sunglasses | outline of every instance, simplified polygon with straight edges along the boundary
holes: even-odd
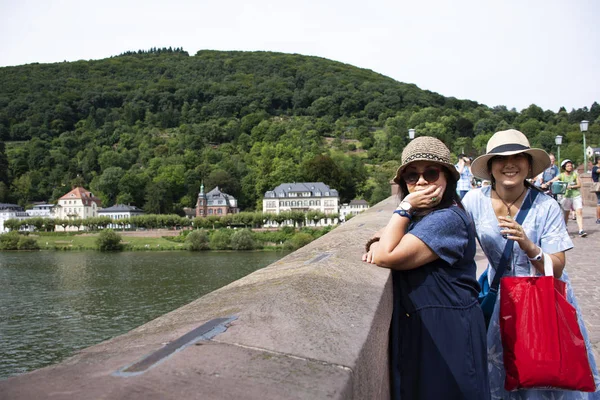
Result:
[[[414,185],[418,182],[421,176],[429,183],[435,183],[439,178],[441,170],[437,168],[427,168],[421,173],[414,171],[404,172],[401,176],[404,181],[408,184]]]

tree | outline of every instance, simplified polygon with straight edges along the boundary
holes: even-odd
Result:
[[[229,230],[218,230],[214,231],[210,238],[210,248],[216,250],[225,250],[229,248],[230,242],[230,235]]]
[[[7,186],[9,183],[8,176],[9,166],[8,159],[5,153],[6,151],[5,143],[1,141],[0,142],[0,182]],[[2,199],[2,197],[0,197],[0,202]]]
[[[209,248],[209,240],[208,235],[205,230],[200,230],[198,229],[193,231],[188,234],[185,240],[186,248],[191,251],[195,251],[208,250]]]
[[[457,132],[460,137],[468,137],[472,138],[473,136],[473,123],[468,119],[461,117],[456,120],[455,124],[455,128]]]
[[[121,236],[115,232],[111,229],[107,229],[100,232],[96,240],[96,245],[100,251],[115,251],[122,250]]]
[[[102,174],[94,179],[91,184],[92,188],[95,192],[99,192],[98,195],[102,200],[102,204],[108,207],[114,205],[119,193],[119,184],[124,174],[122,167],[109,167],[104,170]]]
[[[30,171],[19,177],[13,181],[13,188],[18,200],[18,204],[24,207],[29,203],[33,190],[31,175],[32,175]]]
[[[255,244],[251,230],[245,229],[238,230],[231,236],[230,242],[232,249],[237,250],[251,250],[255,248]]]

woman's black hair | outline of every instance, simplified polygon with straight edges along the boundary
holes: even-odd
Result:
[[[495,187],[496,181],[494,177],[491,173],[491,167],[493,160],[504,156],[495,156],[490,158],[487,162],[487,169],[490,175],[491,179],[491,186],[494,191]],[[537,187],[529,182],[526,178],[524,181],[524,187],[534,189],[540,192],[543,192],[541,188]],[[526,153],[519,153],[521,154],[525,154],[527,157],[530,168],[533,164],[533,160],[532,156]]]
[[[453,174],[445,167],[440,165],[440,169],[446,178],[447,184],[441,200],[436,206],[424,209],[414,209],[413,217],[418,219],[422,218],[435,210],[444,209],[456,204],[461,208],[464,208],[457,192],[457,181]],[[399,191],[398,195],[401,200],[409,194],[408,188],[405,181],[404,181],[401,176],[398,182],[399,187]]]

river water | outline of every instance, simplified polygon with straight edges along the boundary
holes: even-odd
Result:
[[[124,252],[112,253],[90,252],[0,252],[0,379],[59,362],[78,349],[84,348],[128,331],[246,275],[270,264],[288,254],[283,252],[179,252]]]

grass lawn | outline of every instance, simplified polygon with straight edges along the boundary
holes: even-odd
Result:
[[[82,235],[65,235],[43,236],[30,235],[30,237],[35,238],[41,250],[97,250],[96,240],[97,234],[86,234]],[[122,236],[122,242],[124,245],[124,250],[180,250],[184,249],[184,244],[170,241],[160,237],[138,237]]]

